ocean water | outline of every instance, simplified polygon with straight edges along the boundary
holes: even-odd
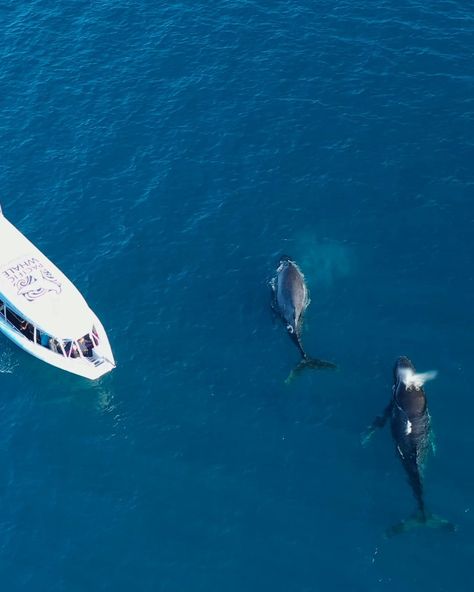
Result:
[[[10,0],[0,6],[0,198],[5,214],[75,282],[106,327],[119,366],[96,384],[46,366],[0,336],[0,586],[5,591],[286,592],[471,591],[474,544],[472,352],[474,136],[473,9],[469,2],[402,0],[369,1],[245,0],[167,2]],[[400,354],[409,355],[420,370],[438,369],[438,378],[426,386],[437,440],[437,454],[429,460],[425,481],[427,507],[459,525],[455,535],[421,529],[387,540],[384,529],[413,512],[414,502],[387,429],[376,435],[368,448],[361,448],[360,434],[391,398],[391,365]],[[283,382],[299,358],[282,325],[271,317],[269,283],[281,252],[292,256],[304,270],[313,299],[306,315],[304,342],[309,353],[338,362],[338,373],[306,372],[288,386]]]

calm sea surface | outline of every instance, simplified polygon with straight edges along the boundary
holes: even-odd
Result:
[[[7,592],[141,591],[146,592],[412,592],[471,592],[474,586],[473,370],[474,8],[467,1],[369,0],[184,1],[176,2],[9,0],[0,6],[0,199],[6,215],[74,281],[107,328],[119,367],[95,384],[47,366],[0,337],[0,587]],[[387,430],[380,432],[364,450],[359,434],[390,399],[392,362],[399,354],[409,355],[420,370],[438,369],[438,379],[426,386],[438,444],[425,473],[427,506],[460,526],[454,535],[423,529],[386,541],[383,530],[413,512],[414,502]],[[299,356],[280,325],[272,319],[268,284],[281,252],[296,258],[306,275],[312,297],[303,340],[310,353],[338,362],[338,373],[306,372],[289,386],[283,382]]]

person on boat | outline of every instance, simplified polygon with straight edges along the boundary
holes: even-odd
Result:
[[[83,356],[87,357],[91,357],[92,355],[93,344],[89,336],[87,335],[78,339],[78,344],[80,348],[83,355]]]
[[[62,353],[59,343],[56,339],[51,337],[50,339],[49,337],[49,349],[54,352],[57,353]]]
[[[65,350],[66,356],[72,358],[76,358],[80,356],[79,351],[77,345],[73,342],[69,341],[65,343]]]
[[[31,324],[27,321],[23,319],[23,320],[20,321],[19,328],[20,332],[24,334],[29,340],[33,340],[33,328]]]

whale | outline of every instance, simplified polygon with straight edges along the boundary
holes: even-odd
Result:
[[[322,359],[310,357],[304,349],[301,338],[304,314],[310,303],[309,292],[303,274],[297,263],[286,256],[282,256],[275,274],[270,283],[273,295],[272,300],[272,308],[285,324],[287,332],[301,355],[301,361],[293,370],[288,379],[292,378],[295,374],[306,368],[319,369],[337,369],[336,364]]]
[[[435,378],[438,372],[434,371],[418,374],[411,360],[405,356],[401,356],[396,360],[393,370],[393,377],[392,396],[382,415],[376,417],[364,436],[365,444],[376,429],[381,428],[390,420],[391,431],[396,453],[402,465],[416,502],[416,511],[411,517],[392,526],[386,531],[386,535],[390,536],[404,532],[416,526],[426,526],[451,531],[455,530],[455,526],[449,522],[428,512],[425,505],[423,479],[427,459],[430,453],[435,451],[431,425],[431,420],[424,385],[427,381]]]

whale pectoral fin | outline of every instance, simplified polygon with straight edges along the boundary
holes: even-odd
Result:
[[[371,426],[370,426],[363,432],[362,433],[360,438],[361,442],[361,445],[364,447],[368,446],[369,443],[372,437],[376,430],[377,429]]]
[[[361,442],[362,446],[367,446],[374,433],[376,429],[383,428],[391,415],[393,404],[392,399],[384,410],[383,414],[376,417],[370,426],[362,433],[361,438]]]
[[[390,527],[385,532],[385,536],[389,538],[395,535],[404,533],[419,527],[425,527],[442,530],[446,532],[454,532],[457,530],[457,526],[449,521],[438,516],[432,515],[425,516],[418,512],[417,514]]]

